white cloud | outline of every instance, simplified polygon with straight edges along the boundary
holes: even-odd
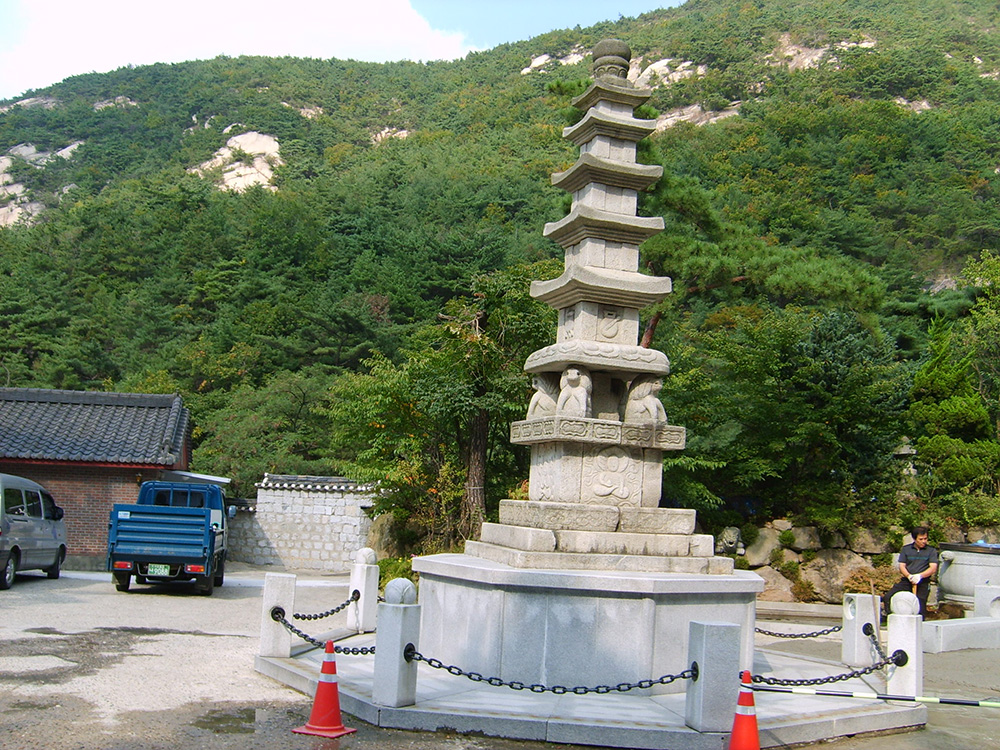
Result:
[[[351,59],[370,61],[452,59],[463,56],[471,49],[462,33],[437,31],[411,7],[409,0],[372,0],[366,3],[353,0],[243,0],[234,3],[217,0],[45,0],[0,0],[0,99],[14,97],[31,88],[41,88],[75,74],[110,71],[123,66],[251,54],[256,55]]]

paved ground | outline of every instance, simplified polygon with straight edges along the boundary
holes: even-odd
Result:
[[[291,729],[307,721],[312,700],[253,671],[261,613],[259,599],[262,570],[227,570],[227,583],[211,597],[196,596],[181,587],[136,587],[128,594],[116,592],[107,575],[66,573],[58,582],[25,573],[10,591],[0,592],[0,746],[6,750],[158,750],[162,749],[261,750],[367,750],[371,748],[534,750],[559,746],[439,733],[427,734],[377,729],[345,716],[345,722],[360,731],[336,741],[292,734]],[[834,750],[926,750],[1000,746],[1000,709],[930,706],[929,729],[914,734],[848,739],[826,745]],[[994,651],[967,651],[926,656],[926,694],[996,700],[1000,690],[1000,654]],[[296,611],[315,612],[333,607],[347,598],[347,576],[301,577],[296,594]],[[767,643],[769,648],[837,660],[840,648],[835,639]],[[331,629],[339,626],[337,616],[328,620]]]

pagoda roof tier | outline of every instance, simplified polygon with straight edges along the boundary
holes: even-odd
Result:
[[[637,142],[655,131],[655,121],[649,120],[642,120],[632,117],[614,114],[590,109],[579,123],[563,129],[563,137],[579,146],[589,142],[599,135],[631,142]]]
[[[638,190],[643,190],[657,181],[663,173],[663,166],[629,163],[603,158],[590,153],[583,153],[572,167],[564,171],[552,175],[552,184],[569,192],[575,192],[591,182],[615,187]]]
[[[640,309],[658,302],[673,291],[671,278],[650,276],[635,272],[589,266],[568,265],[560,277],[547,281],[532,281],[530,290],[531,296],[557,309],[568,307],[582,301]]]
[[[561,372],[571,366],[584,366],[595,372],[614,372],[623,374],[623,379],[628,380],[639,374],[651,374],[664,377],[669,374],[669,361],[663,352],[634,345],[627,345],[585,340],[574,340],[557,343],[533,352],[526,360],[524,370],[531,373],[548,372]]]
[[[605,78],[598,80],[587,89],[583,94],[572,100],[571,104],[578,109],[587,110],[595,106],[602,101],[606,101],[628,106],[634,109],[648,101],[652,94],[652,90],[648,88],[634,88],[630,83],[626,85],[618,85]]]
[[[583,204],[578,203],[569,214],[560,221],[547,223],[542,234],[552,239],[565,249],[577,244],[587,238],[594,238],[637,245],[664,229],[663,217],[641,217],[605,211]]]

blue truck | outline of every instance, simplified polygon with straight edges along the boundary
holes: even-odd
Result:
[[[224,491],[218,485],[160,481],[151,481],[141,484],[137,504],[114,504],[109,523],[107,565],[113,575],[117,591],[129,591],[133,576],[138,584],[193,580],[196,589],[203,595],[211,595],[215,586],[223,585],[226,556],[227,518],[235,515],[235,507],[226,508]]]

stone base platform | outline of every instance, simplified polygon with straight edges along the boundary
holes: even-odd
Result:
[[[353,716],[380,728],[467,733],[521,740],[621,748],[670,748],[674,750],[724,750],[728,745],[728,733],[698,733],[685,725],[685,694],[648,695],[648,691],[586,695],[535,693],[485,685],[419,663],[415,705],[392,709],[373,702],[374,656],[341,655],[338,661],[340,703],[347,726],[355,726]],[[873,733],[888,733],[922,729],[928,720],[925,705],[759,692],[755,696],[761,748],[784,748]],[[310,649],[292,658],[256,657],[255,670],[312,697],[315,693],[324,656],[321,649]],[[752,673],[789,679],[815,679],[849,670],[846,665],[757,647]],[[839,690],[883,693],[887,687],[879,674],[838,683]],[[365,634],[343,639],[331,634],[340,646],[357,648],[375,645],[375,634]],[[438,657],[420,639],[419,650],[427,657]],[[596,671],[586,686],[604,683]],[[892,746],[893,739],[882,739],[885,747]],[[912,745],[922,745],[919,736]]]
[[[714,557],[714,538],[710,535],[693,533],[695,526],[695,510],[612,506],[598,504],[503,500],[500,509],[500,523],[483,523],[480,541],[467,541],[465,547],[465,554],[516,568],[529,569],[647,572],[704,575],[730,575],[734,569],[733,559],[726,557]]]
[[[741,665],[749,669],[752,659],[756,595],[765,585],[758,575],[740,570],[726,576],[684,572],[516,568],[498,561],[460,554],[443,554],[413,559],[413,570],[420,573],[421,651],[467,670],[502,679],[570,687],[590,684],[599,673],[603,685],[657,678],[687,669],[689,623],[694,620],[733,622],[741,625]],[[675,564],[688,561],[706,562],[714,558],[660,558]],[[684,691],[684,686],[676,683],[646,692]],[[498,548],[512,554],[568,556],[561,553],[526,553]],[[658,558],[644,557],[638,560],[646,565]]]

